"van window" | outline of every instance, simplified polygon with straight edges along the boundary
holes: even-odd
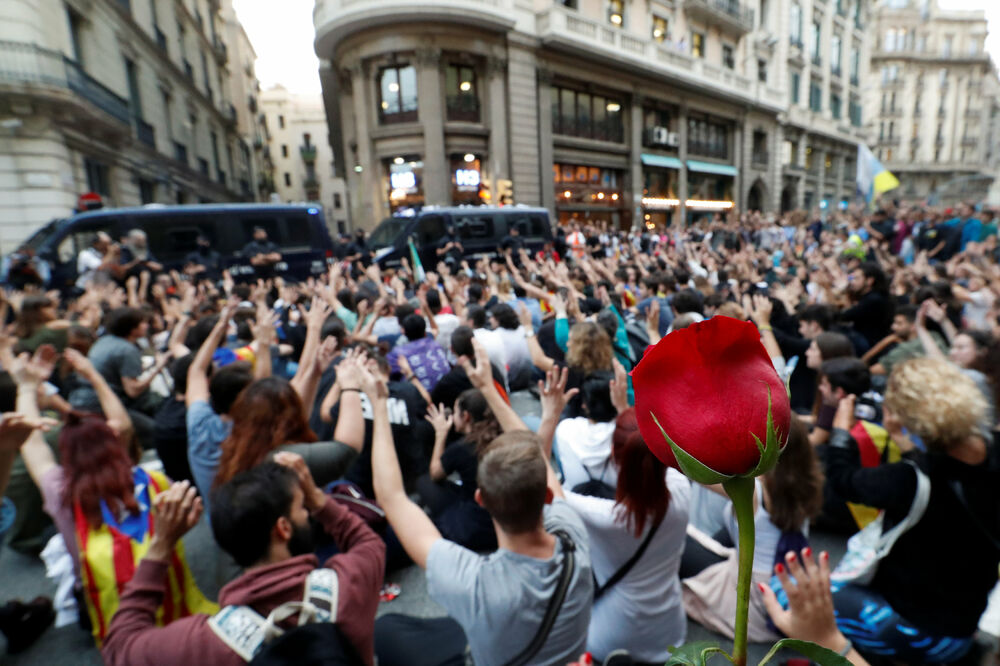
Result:
[[[493,237],[494,233],[494,221],[492,216],[482,215],[461,214],[454,217],[455,226],[461,239],[468,240],[489,239]]]
[[[368,237],[368,243],[370,247],[376,249],[393,244],[395,240],[411,221],[409,218],[390,217],[383,220]]]
[[[253,240],[253,232],[255,227],[261,227],[265,229],[270,241],[280,244],[281,238],[279,227],[279,218],[272,216],[245,216],[240,219],[241,241],[239,248],[241,250]]]
[[[438,215],[420,217],[417,230],[418,240],[419,245],[435,245],[440,242],[445,233],[445,226],[443,218]]]
[[[309,216],[305,214],[300,214],[290,213],[283,219],[283,236],[282,241],[272,237],[271,240],[284,245],[285,250],[294,248],[307,249],[311,247],[312,243],[312,236],[309,221]]]
[[[117,240],[117,224],[118,218],[112,217],[104,217],[76,225],[72,230],[59,244],[57,248],[57,256],[60,263],[75,263],[76,257],[79,253],[91,245],[95,239],[99,231],[103,231],[109,234],[113,239]]]

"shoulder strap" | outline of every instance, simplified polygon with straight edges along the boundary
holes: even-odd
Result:
[[[594,599],[595,602],[601,598],[607,591],[623,579],[641,558],[659,527],[663,521],[663,517],[652,525],[647,535],[637,550],[628,561],[627,561],[603,584],[599,586],[595,586]]]
[[[267,620],[251,608],[247,606],[226,606],[208,620],[208,626],[224,643],[245,661],[250,662],[260,650],[265,641]]]
[[[917,488],[908,514],[902,521],[880,536],[876,551],[879,560],[885,557],[890,551],[897,540],[906,532],[918,523],[924,515],[930,498],[931,486],[929,478],[916,464],[907,459],[906,463],[912,466],[917,477]]]
[[[562,545],[563,559],[563,566],[561,576],[556,588],[550,600],[544,617],[537,633],[525,649],[508,663],[507,666],[523,666],[529,663],[543,646],[549,635],[563,603],[575,568],[575,544],[564,530],[556,530],[551,533],[558,538]]]
[[[956,479],[952,479],[949,483],[949,486],[963,508],[976,526],[986,538],[996,549],[1000,550],[1000,539],[989,531],[987,527],[973,511],[966,501],[964,491],[960,482]]]

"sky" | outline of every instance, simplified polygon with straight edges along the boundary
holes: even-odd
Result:
[[[314,30],[312,22],[313,0],[235,0],[234,5],[239,18],[257,53],[256,74],[264,90],[280,83],[292,92],[303,94],[321,94],[318,72],[319,62],[313,50]],[[986,45],[995,62],[1000,63],[1000,0],[938,0],[940,9],[959,10],[978,9],[985,10],[989,29]]]

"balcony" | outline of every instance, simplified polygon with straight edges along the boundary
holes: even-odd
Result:
[[[236,125],[238,121],[238,116],[236,107],[232,103],[227,103],[224,112],[224,114],[226,117],[227,122],[231,125]]]
[[[446,108],[447,120],[451,121],[480,123],[480,102],[477,96],[473,94],[449,95],[446,100]]]
[[[888,109],[882,109],[881,112],[882,117],[887,118],[900,118],[903,116],[903,112],[901,108],[890,108]]]
[[[303,161],[309,164],[315,163],[317,155],[317,149],[315,145],[304,145],[300,147],[300,155]]]
[[[705,21],[737,35],[743,35],[753,30],[754,24],[754,13],[752,9],[744,7],[736,0],[684,0],[684,9],[689,18]]]
[[[603,61],[613,67],[633,71],[662,80],[666,79],[675,85],[679,83],[694,89],[708,89],[731,100],[765,107],[778,111],[787,107],[785,92],[770,88],[764,83],[694,57],[672,46],[655,42],[652,38],[639,37],[601,22],[583,17],[576,11],[557,4],[537,14],[538,35],[544,46],[576,57]]]
[[[204,158],[198,158],[198,169],[204,176],[209,177],[210,175],[210,170],[208,160]]]
[[[174,142],[174,156],[177,161],[183,163],[185,166],[189,166],[187,146],[178,142]]]
[[[882,80],[882,88],[885,90],[899,90],[903,88],[904,82],[902,78],[898,78],[894,79]]]
[[[158,46],[164,53],[168,53],[168,43],[166,35],[163,32],[158,25],[154,25],[155,40]]]
[[[114,120],[122,124],[117,128],[125,133],[131,123],[128,101],[118,95],[85,72],[78,63],[59,52],[24,43],[0,40],[0,98],[13,99],[15,95],[50,94],[56,102],[66,103],[66,92],[72,93],[73,101],[83,100],[83,112],[96,111],[93,116],[100,120]]]
[[[900,144],[900,136],[891,136],[887,137],[880,137],[877,144],[881,147],[890,148],[897,148]]]
[[[469,26],[497,32],[506,32],[514,28],[513,8],[514,0],[316,0],[313,12],[313,24],[316,30],[315,52],[330,58],[340,42],[358,31],[385,25],[405,25],[416,22],[440,23]]]
[[[248,95],[248,107],[249,111],[253,114],[257,113],[258,109],[258,103],[256,97],[252,95]]]
[[[228,61],[228,52],[227,45],[217,37],[213,41],[213,52],[219,63],[225,65]]]
[[[979,120],[981,117],[981,111],[978,109],[966,109],[965,114],[965,118],[968,120]]]
[[[136,121],[136,135],[139,141],[149,147],[154,149],[156,148],[155,137],[155,130],[153,126],[144,120],[137,118]]]
[[[961,142],[962,147],[976,147],[979,143],[981,140],[975,137],[963,136]]]
[[[194,71],[192,65],[185,57],[182,62],[184,73],[191,83],[194,83]]]
[[[766,169],[769,163],[769,153],[765,150],[758,150],[754,149],[752,153],[751,158],[751,164],[753,168]]]
[[[227,184],[227,175],[225,171],[218,169],[217,172],[217,179],[218,183],[224,186]]]

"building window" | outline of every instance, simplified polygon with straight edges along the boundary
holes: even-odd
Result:
[[[480,122],[480,106],[477,89],[477,79],[475,70],[472,66],[455,64],[447,66],[446,73],[446,95],[447,119],[453,121]]]
[[[141,119],[142,115],[138,78],[138,74],[136,64],[131,60],[125,57],[125,65],[129,94],[129,99],[130,109],[133,117],[137,119]]]
[[[834,76],[840,76],[841,72],[842,50],[842,40],[840,35],[834,35],[831,40],[831,70]]]
[[[198,158],[199,169],[202,174],[206,176],[210,176],[210,168],[208,160],[204,158]]]
[[[284,182],[286,187],[290,187],[292,183],[291,178],[291,174],[288,172],[284,172],[283,176]]]
[[[333,193],[333,205],[335,209],[341,209],[342,205],[341,193]]]
[[[84,18],[79,14],[71,9],[67,8],[67,14],[73,54],[75,61],[82,67],[84,63],[82,48],[82,36],[84,24]]]
[[[813,82],[810,86],[809,101],[810,109],[815,112],[819,112],[822,111],[822,88],[817,84]]]
[[[821,64],[821,24],[819,20],[814,20],[811,29],[811,51],[813,64]]]
[[[624,24],[624,0],[608,0],[608,21],[615,26],[622,27]]]
[[[790,43],[801,47],[802,43],[802,13],[801,6],[796,2],[792,2],[790,9]]]
[[[841,98],[835,94],[831,94],[830,101],[830,106],[832,118],[838,120],[841,118]]]
[[[662,43],[665,41],[670,41],[669,30],[669,23],[667,19],[659,16],[653,16],[652,31],[652,38],[658,43]]]
[[[860,58],[860,52],[857,46],[852,46],[851,52],[850,71],[850,79],[852,85],[859,85]]]
[[[728,45],[723,45],[722,50],[722,62],[724,67],[731,70],[735,68],[735,59],[733,46]]]
[[[289,154],[287,144],[282,144],[281,147],[281,154],[283,158],[287,158]]]
[[[949,57],[952,55],[952,51],[954,39],[953,35],[946,35],[943,39],[943,47],[942,52],[944,57]]]
[[[707,119],[694,117],[688,119],[688,130],[687,145],[689,154],[704,156],[721,159],[729,159],[729,126],[725,124],[711,121]]]
[[[278,118],[278,125],[280,129],[284,129],[285,127],[285,118],[283,115],[279,115]]]
[[[90,158],[84,158],[84,166],[86,175],[88,191],[99,193],[102,197],[110,197],[110,188],[109,167],[105,164]]]
[[[384,68],[378,73],[380,102],[379,111],[379,118],[381,123],[415,122],[418,118],[417,113],[417,81],[415,68],[409,64]]]
[[[800,99],[800,89],[801,75],[797,72],[792,72],[790,79],[790,87],[791,103],[794,105],[798,104]]]
[[[620,143],[624,140],[622,105],[620,101],[600,95],[576,91],[572,89],[555,87],[553,91],[553,132],[557,134]]]
[[[767,61],[763,59],[758,59],[757,63],[757,67],[758,81],[766,84],[768,77],[768,71],[767,67],[768,65]]]
[[[691,55],[697,58],[704,58],[705,48],[705,34],[700,32],[693,32],[691,34]]]
[[[155,187],[153,182],[145,179],[139,179],[138,183],[141,203],[146,204],[154,203],[155,199]]]
[[[419,156],[413,155],[398,156],[391,160],[384,162],[388,180],[386,184],[389,197],[390,212],[395,212],[401,209],[412,209],[425,203],[423,188],[423,163]]]

